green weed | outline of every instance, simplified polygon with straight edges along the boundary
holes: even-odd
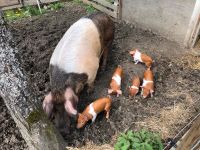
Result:
[[[48,9],[49,8],[52,10],[58,10],[64,7],[62,3],[58,2],[57,3],[53,3],[48,5]]]
[[[82,6],[85,8],[86,12],[90,14],[91,13],[95,12],[96,10],[92,5],[88,5],[83,3],[82,0],[73,0],[73,2]]]
[[[126,133],[122,133],[118,139],[117,142],[114,147],[115,150],[162,150],[163,148],[163,147],[160,136],[158,134],[150,132],[145,130],[140,130],[142,131],[135,132],[129,131]]]
[[[91,5],[86,5],[85,8],[87,12],[88,13],[92,13],[96,11],[96,9]]]
[[[47,6],[45,6],[41,8],[41,12],[40,13],[40,11],[37,6],[30,6],[24,7],[20,9],[21,8],[16,9],[8,10],[5,11],[5,16],[6,20],[10,21],[18,19],[25,17],[30,17],[34,16],[41,15],[41,14],[42,11],[42,14],[45,13],[50,10],[57,10],[64,7],[64,5],[62,3],[58,2],[54,3],[52,3]]]

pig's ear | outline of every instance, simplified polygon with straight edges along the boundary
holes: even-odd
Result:
[[[53,101],[51,92],[47,94],[44,99],[43,104],[43,109],[44,111],[47,115],[49,118],[51,116],[53,108]]]
[[[71,101],[70,100],[66,100],[64,104],[65,109],[68,113],[73,115],[77,115],[77,111],[74,107]]]

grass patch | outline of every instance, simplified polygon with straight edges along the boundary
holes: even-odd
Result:
[[[182,65],[184,67],[188,67],[192,69],[200,70],[200,56],[195,56],[191,54],[188,53],[188,54],[183,57],[182,58],[181,62],[178,63],[182,63],[179,65]]]
[[[47,8],[50,8],[52,10],[58,10],[64,7],[64,5],[62,3],[58,2],[57,3],[53,3],[49,4]]]
[[[81,0],[73,0],[73,2],[82,6],[85,8],[86,12],[90,14],[95,12],[97,10],[91,5],[84,4]]]
[[[162,110],[161,111],[159,115],[160,116],[156,116],[150,117],[146,119],[142,122],[139,122],[138,125],[140,127],[146,128],[152,131],[160,133],[162,139],[167,139],[165,138],[173,137],[175,134],[174,130],[175,131],[177,131],[180,127],[180,125],[183,125],[187,123],[188,119],[191,115],[192,112],[191,112],[189,107],[188,106],[181,103],[179,103],[174,106],[168,107]]]
[[[86,145],[83,146],[78,148],[71,147],[67,147],[66,146],[67,150],[114,150],[114,148],[110,145],[109,144],[97,145],[91,141],[88,141]]]
[[[97,10],[91,5],[86,5],[85,8],[88,14],[89,13],[93,13]]]

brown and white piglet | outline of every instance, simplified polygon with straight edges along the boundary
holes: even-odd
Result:
[[[133,97],[134,96],[139,92],[140,82],[140,78],[138,76],[134,76],[132,80],[131,86],[129,86],[129,95]]]
[[[149,67],[147,70],[145,70],[143,79],[143,83],[141,87],[142,89],[141,96],[142,94],[143,98],[147,98],[150,94],[151,97],[153,97],[154,89],[154,87],[153,75],[152,71],[150,69]]]
[[[122,94],[121,87],[121,82],[123,71],[121,66],[119,65],[116,69],[112,77],[111,83],[110,84],[110,88],[108,90],[108,94],[116,94],[117,96],[117,97]]]
[[[109,113],[111,108],[111,104],[112,100],[111,101],[110,97],[104,97],[106,98],[102,98],[98,99],[86,107],[86,108],[83,112],[78,114],[77,129],[78,127],[78,129],[83,127],[89,120],[93,120],[91,121],[94,122],[98,114],[99,113],[103,111],[107,112],[106,113],[106,117],[108,120],[109,116]]]
[[[60,120],[66,121],[65,125],[69,122],[65,118],[64,114],[67,114],[72,117],[76,118],[78,114],[77,110],[77,106],[79,102],[78,96],[83,89],[85,85],[88,85],[90,92],[93,87],[93,83],[94,83],[101,58],[103,57],[102,62],[103,60],[102,67],[105,68],[107,57],[108,52],[113,40],[114,36],[114,23],[110,17],[104,13],[99,12],[83,17],[71,25],[57,45],[51,57],[49,66],[50,84],[51,91],[47,94],[43,102],[43,108],[49,118],[52,118],[53,113],[56,118],[57,125],[60,129]],[[59,119],[57,113],[59,109],[63,109],[59,113],[59,117],[63,119]]]
[[[134,58],[135,64],[139,63],[137,62],[145,63],[146,67],[149,68],[152,66],[153,61],[151,57],[143,53],[139,52],[139,50],[138,49],[132,50],[128,53]]]

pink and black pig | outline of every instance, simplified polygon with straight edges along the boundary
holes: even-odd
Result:
[[[85,85],[88,85],[88,91],[92,90],[96,75],[100,65],[99,64],[102,56],[102,69],[105,69],[106,64],[107,60],[108,51],[112,43],[114,36],[114,24],[111,18],[106,15],[106,14],[98,12],[82,18],[75,22],[66,32],[56,47],[51,57],[49,71],[50,69],[50,86],[51,90],[45,97],[43,103],[43,108],[49,118],[54,117],[57,127],[62,128],[69,127],[69,121],[67,116],[75,117],[76,119],[78,113],[77,110],[77,105],[79,102],[79,94],[83,89]],[[56,111],[58,112],[56,115]]]

